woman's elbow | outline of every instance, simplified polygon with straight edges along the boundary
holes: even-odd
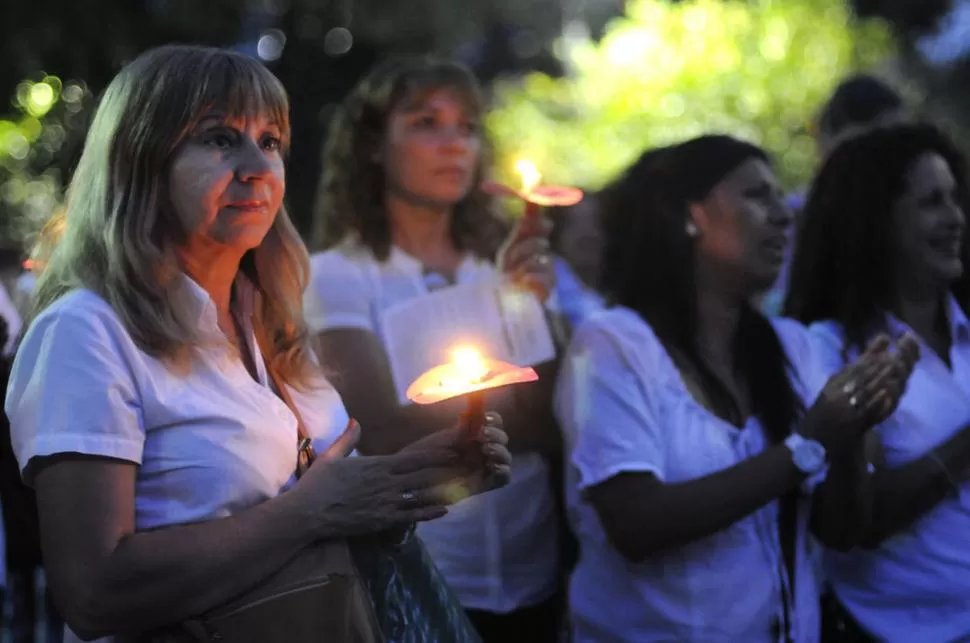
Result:
[[[60,587],[52,583],[51,591],[55,606],[65,623],[76,636],[83,641],[91,641],[118,633],[123,629],[118,619],[111,615],[120,612],[111,608],[111,599],[90,586],[83,588],[78,587],[70,588]]]
[[[607,537],[614,550],[630,564],[640,564],[665,549],[642,531],[621,526],[613,528],[605,528]]]

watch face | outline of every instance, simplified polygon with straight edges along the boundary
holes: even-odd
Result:
[[[824,466],[825,460],[825,452],[823,447],[816,442],[807,440],[800,443],[793,451],[793,458],[796,465],[800,470],[809,473],[814,473],[820,470]]]

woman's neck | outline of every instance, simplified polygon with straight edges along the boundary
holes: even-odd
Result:
[[[399,196],[389,194],[386,198],[386,210],[390,221],[392,242],[396,246],[430,268],[451,272],[455,271],[462,257],[451,237],[451,226],[452,212],[450,208],[438,208],[411,202]]]
[[[949,344],[949,334],[945,303],[946,288],[901,288],[897,298],[896,308],[892,311],[898,319],[904,323],[926,342],[935,347],[941,343]]]
[[[179,254],[183,271],[199,285],[211,298],[216,308],[220,322],[230,318],[230,306],[232,289],[244,251],[203,238],[192,238]]]
[[[697,337],[699,354],[710,366],[719,369],[734,369],[734,339],[740,320],[742,303],[716,290],[708,289],[699,289],[697,301]]]
[[[699,261],[695,264],[695,283],[697,302],[696,316],[698,349],[703,359],[712,367],[718,367],[733,372],[734,368],[734,339],[739,326],[744,296],[739,293],[737,286],[723,267]]]

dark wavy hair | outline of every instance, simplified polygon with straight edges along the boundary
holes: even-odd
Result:
[[[812,185],[803,214],[783,313],[806,323],[832,319],[842,326],[847,338],[846,347],[862,347],[873,334],[886,330],[885,312],[894,309],[897,290],[893,267],[896,256],[892,228],[892,210],[906,188],[906,174],[921,155],[935,152],[947,161],[957,182],[959,200],[968,213],[968,185],[964,158],[947,137],[934,127],[926,124],[902,124],[875,130],[843,142],[826,161]],[[970,301],[970,276],[966,273],[952,288],[964,311]],[[964,266],[970,266],[970,254],[965,240],[963,252]]]
[[[381,260],[387,258],[392,242],[390,225],[385,209],[385,168],[374,156],[384,141],[390,116],[394,109],[403,103],[419,105],[436,91],[446,88],[457,93],[474,116],[481,116],[486,108],[479,83],[468,69],[457,63],[426,58],[395,58],[378,65],[358,85],[345,100],[331,123],[323,160],[323,171],[314,218],[312,246],[315,250],[330,248],[353,234]],[[489,161],[488,142],[483,140],[483,152],[477,167],[472,191],[454,208],[451,233],[455,246],[485,259],[493,259],[507,231],[506,221],[496,215],[491,198],[478,188]]]
[[[600,287],[611,304],[623,306],[636,312],[648,323],[664,345],[688,359],[704,379],[705,389],[717,396],[719,405],[730,400],[729,393],[700,358],[698,333],[697,288],[694,271],[695,243],[686,230],[690,205],[703,200],[729,174],[749,159],[768,160],[766,153],[756,146],[722,135],[708,135],[670,147],[649,150],[600,195],[605,239]],[[792,368],[772,324],[748,302],[744,302],[734,350],[735,358],[750,387],[754,412],[773,441],[782,441],[804,410],[790,383]]]

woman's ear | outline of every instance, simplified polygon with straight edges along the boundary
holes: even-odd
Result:
[[[701,203],[690,203],[688,210],[688,215],[685,224],[688,236],[695,238],[702,236],[707,228],[707,212]]]

